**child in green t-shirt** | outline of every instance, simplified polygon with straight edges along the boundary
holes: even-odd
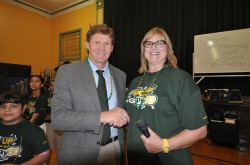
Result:
[[[24,111],[27,107],[27,104],[21,95],[11,92],[7,92],[0,94],[0,117],[2,121],[0,123],[0,164],[5,165],[19,164],[23,163],[32,164],[43,164],[48,160],[50,151],[49,147],[44,131],[36,125],[27,121],[23,119],[22,115]]]

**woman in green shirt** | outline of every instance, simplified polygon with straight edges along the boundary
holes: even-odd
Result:
[[[173,53],[171,41],[165,31],[161,28],[155,27],[148,32],[144,37],[141,43],[141,66],[139,70],[143,75],[135,78],[131,83],[128,89],[126,99],[126,109],[130,117],[130,124],[127,126],[128,164],[135,165],[148,164],[161,165],[165,164],[170,165],[189,165],[193,164],[192,157],[188,148],[191,145],[197,141],[205,137],[207,132],[207,117],[202,103],[200,90],[193,80],[191,76],[186,72],[177,68],[175,62],[175,57]],[[142,134],[137,127],[137,121],[140,119],[145,119],[148,123],[150,136],[148,138],[143,135]]]

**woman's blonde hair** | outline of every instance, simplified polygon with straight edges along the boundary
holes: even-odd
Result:
[[[141,42],[141,54],[140,52],[141,65],[138,71],[140,73],[144,73],[142,72],[148,71],[148,62],[146,58],[145,57],[144,52],[145,54],[144,42],[148,40],[154,36],[154,35],[158,35],[165,38],[163,39],[166,41],[167,51],[167,58],[165,64],[168,63],[169,66],[173,67],[177,67],[177,59],[174,54],[172,47],[172,44],[169,37],[165,31],[164,30],[164,29],[157,27],[155,27],[148,31]]]

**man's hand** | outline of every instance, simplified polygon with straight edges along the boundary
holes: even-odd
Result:
[[[104,124],[105,126],[105,124],[109,124],[111,126],[117,127],[119,128],[125,125],[130,122],[130,119],[127,112],[123,109],[118,107],[115,107],[111,110],[105,111],[101,113],[100,122]]]

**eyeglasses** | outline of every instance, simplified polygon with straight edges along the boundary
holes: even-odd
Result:
[[[162,48],[166,43],[166,41],[162,40],[158,40],[160,41],[153,42],[149,41],[145,41],[143,44],[145,48],[150,48],[154,45],[158,48]]]

